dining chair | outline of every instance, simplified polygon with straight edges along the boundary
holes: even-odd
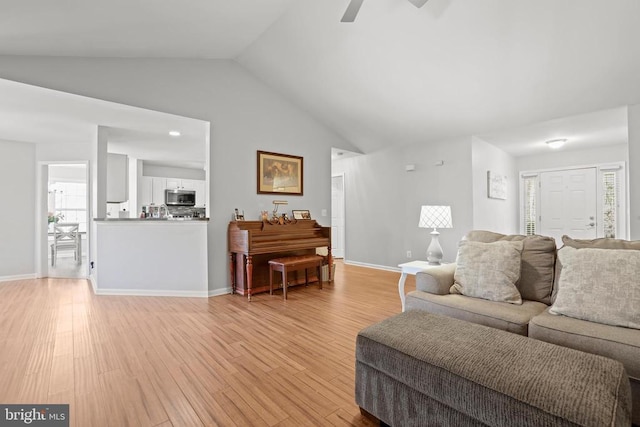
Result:
[[[53,242],[51,245],[51,265],[55,266],[58,250],[74,249],[74,258],[79,264],[81,261],[81,237],[79,231],[79,223],[54,223],[54,229]]]

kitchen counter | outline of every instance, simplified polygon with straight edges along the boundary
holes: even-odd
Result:
[[[96,252],[94,268],[91,277],[96,295],[141,295],[203,297],[208,297],[208,265],[207,240],[208,218],[186,220],[170,219],[111,218],[95,220],[96,238]]]
[[[157,221],[166,222],[174,222],[197,221],[195,222],[209,221],[209,218],[181,218],[176,218],[95,218],[94,221],[105,222],[116,222],[120,221],[127,222],[159,222]]]

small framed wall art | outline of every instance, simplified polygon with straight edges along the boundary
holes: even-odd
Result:
[[[298,156],[274,153],[270,152],[257,151],[257,194],[278,194],[303,195],[303,158]]]
[[[507,176],[488,171],[487,174],[487,179],[488,197],[490,198],[506,200],[507,198]]]
[[[307,219],[311,219],[310,211],[308,210],[293,210],[292,213],[294,219],[299,220]]]

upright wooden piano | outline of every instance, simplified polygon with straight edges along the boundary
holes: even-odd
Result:
[[[266,221],[231,221],[228,227],[228,245],[230,257],[230,267],[231,285],[234,293],[246,295],[250,301],[253,294],[269,291],[269,269],[268,260],[276,258],[290,256],[315,254],[317,248],[327,248],[326,262],[329,267],[329,275],[332,275],[331,236],[331,228],[321,226],[314,220],[293,220],[282,223]],[[296,272],[289,272],[289,284],[304,283],[304,273]],[[316,276],[310,274],[311,281]]]

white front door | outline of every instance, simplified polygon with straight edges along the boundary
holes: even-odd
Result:
[[[562,246],[562,235],[568,235],[573,238],[586,239],[595,239],[597,231],[596,223],[597,207],[596,195],[597,191],[596,168],[579,169],[548,172],[540,173],[540,234],[555,237],[558,247]]]
[[[331,221],[332,231],[332,255],[336,258],[344,258],[345,252],[345,210],[344,179],[344,175],[339,175],[335,176],[332,176],[332,217]]]

